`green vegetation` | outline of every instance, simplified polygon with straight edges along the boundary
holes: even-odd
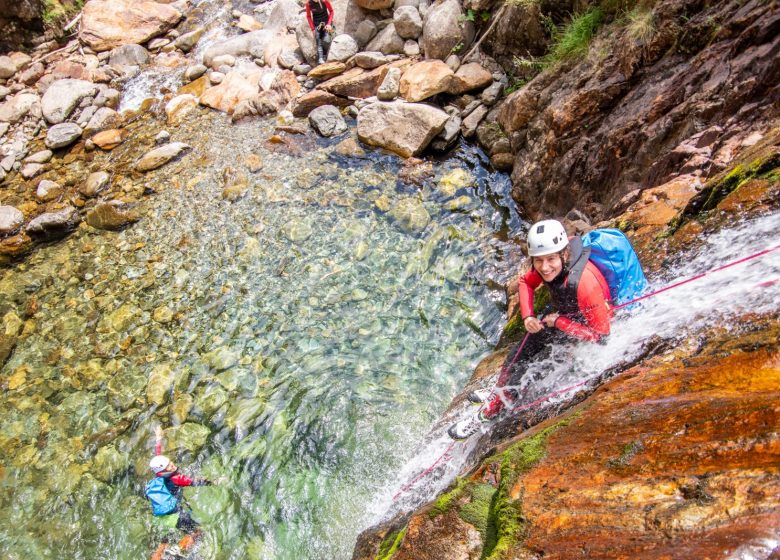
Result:
[[[643,46],[649,44],[655,34],[656,29],[655,22],[655,15],[652,10],[641,6],[637,6],[627,13],[626,18],[628,23],[626,28],[628,35],[636,43]]]
[[[530,437],[520,440],[501,453],[492,456],[485,460],[483,464],[498,463],[500,467],[500,481],[497,488],[490,484],[482,482],[459,479],[451,490],[439,497],[428,512],[432,519],[456,507],[459,517],[480,531],[483,541],[481,560],[500,560],[523,539],[525,521],[522,510],[522,498],[512,499],[512,491],[518,480],[544,457],[548,438],[559,429],[567,425],[579,415],[575,414]]]
[[[43,3],[44,10],[42,16],[42,20],[47,26],[57,21],[62,20],[75,14],[82,9],[85,0],[72,0],[69,2],[66,0],[44,0]]]
[[[610,467],[617,468],[627,466],[633,457],[644,449],[644,446],[641,441],[633,441],[624,445],[621,451],[621,455],[616,459],[612,459],[607,462]]]
[[[390,560],[401,545],[407,531],[407,527],[405,527],[401,530],[389,533],[381,543],[375,560]]]
[[[467,9],[466,13],[459,16],[457,21],[462,25],[465,21],[471,22],[475,22],[479,18],[482,22],[486,22],[491,19],[491,14],[488,10],[484,10],[477,12],[472,9]]]
[[[551,61],[559,61],[583,56],[587,53],[590,42],[605,19],[604,10],[599,7],[595,7],[573,17],[568,24],[559,30],[553,37],[553,45],[546,57]]]

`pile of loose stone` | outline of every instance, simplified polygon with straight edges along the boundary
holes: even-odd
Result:
[[[509,143],[496,126],[483,123],[503,92],[507,80],[497,63],[479,54],[479,62],[461,63],[460,57],[474,40],[474,30],[458,0],[444,0],[429,6],[426,0],[334,0],[336,33],[325,64],[315,65],[316,47],[302,6],[294,0],[273,0],[256,6],[251,14],[235,11],[231,15],[232,36],[222,40],[224,21],[202,24],[202,14],[185,0],[168,4],[133,0],[89,0],[83,10],[79,36],[61,48],[52,42],[42,44],[29,53],[14,52],[0,58],[0,260],[22,254],[36,241],[65,235],[84,219],[90,226],[116,230],[137,219],[131,209],[133,200],[119,178],[102,169],[68,165],[91,150],[110,151],[128,140],[127,124],[132,114],[117,112],[124,85],[142,72],[177,73],[184,85],[175,93],[150,92],[163,97],[169,128],[198,115],[192,110],[202,105],[230,114],[232,119],[277,114],[285,131],[306,132],[305,116],[314,130],[327,137],[345,133],[349,128],[343,115],[355,117],[358,140],[409,157],[430,149],[446,151],[460,138],[477,136],[499,170],[512,165]],[[185,143],[170,142],[167,132],[157,139],[162,146],[139,158],[134,170],[143,173],[161,166],[189,150]]]

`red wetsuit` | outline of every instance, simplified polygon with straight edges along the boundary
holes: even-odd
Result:
[[[322,0],[322,5],[314,0],[308,0],[306,3],[306,17],[311,30],[315,30],[316,25],[323,23],[327,25],[331,25],[334,16],[334,12],[329,0]]]
[[[567,334],[583,340],[598,341],[601,337],[609,334],[612,311],[608,303],[610,296],[609,286],[600,271],[592,262],[587,262],[579,280],[576,293],[576,302],[577,312],[571,314],[572,309],[557,309],[561,314],[555,323],[555,327]],[[531,270],[519,279],[519,303],[523,320],[533,315],[534,291],[545,282],[535,270]],[[568,276],[562,283],[563,290],[568,288]]]

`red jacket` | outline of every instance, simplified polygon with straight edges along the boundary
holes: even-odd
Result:
[[[311,30],[315,30],[315,25],[310,4],[311,2],[317,0],[306,0],[306,14],[307,20]],[[334,16],[334,12],[329,0],[321,0],[328,14],[327,25],[331,25]]]
[[[577,305],[584,322],[579,322],[573,318],[562,315],[555,321],[555,327],[568,334],[583,340],[596,341],[610,332],[610,320],[613,314],[608,302],[610,295],[608,284],[599,270],[592,262],[588,262],[585,267],[580,278],[576,295]],[[533,316],[534,291],[545,282],[535,270],[531,270],[519,279],[519,300],[522,319]],[[564,282],[565,287],[568,278]]]

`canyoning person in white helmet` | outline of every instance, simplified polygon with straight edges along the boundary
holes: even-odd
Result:
[[[528,232],[528,254],[531,260],[531,269],[520,277],[518,283],[519,308],[525,329],[529,334],[520,347],[510,352],[492,392],[472,392],[468,398],[473,402],[485,402],[478,413],[451,426],[448,432],[453,439],[463,439],[476,432],[482,423],[492,420],[508,405],[517,400],[519,394],[513,387],[519,385],[525,371],[525,366],[531,358],[539,357],[554,344],[574,339],[596,342],[609,334],[612,315],[610,304],[610,288],[605,278],[593,262],[589,261],[590,247],[585,247],[580,236],[569,238],[562,224],[556,220],[547,219],[533,224]],[[550,290],[552,311],[538,318],[534,316],[534,291],[545,284]]]
[[[188,486],[205,486],[213,484],[209,480],[202,478],[191,478],[179,472],[177,465],[162,453],[163,433],[161,427],[156,427],[155,455],[148,464],[155,477],[146,484],[145,494],[152,506],[153,513],[156,517],[161,519],[164,526],[183,530],[189,534],[178,544],[182,549],[185,542],[191,545],[200,532],[197,528],[197,524],[192,518],[189,511],[182,507],[180,497],[180,488]],[[153,554],[151,558],[161,558],[164,551],[168,547],[168,543],[164,541]]]

